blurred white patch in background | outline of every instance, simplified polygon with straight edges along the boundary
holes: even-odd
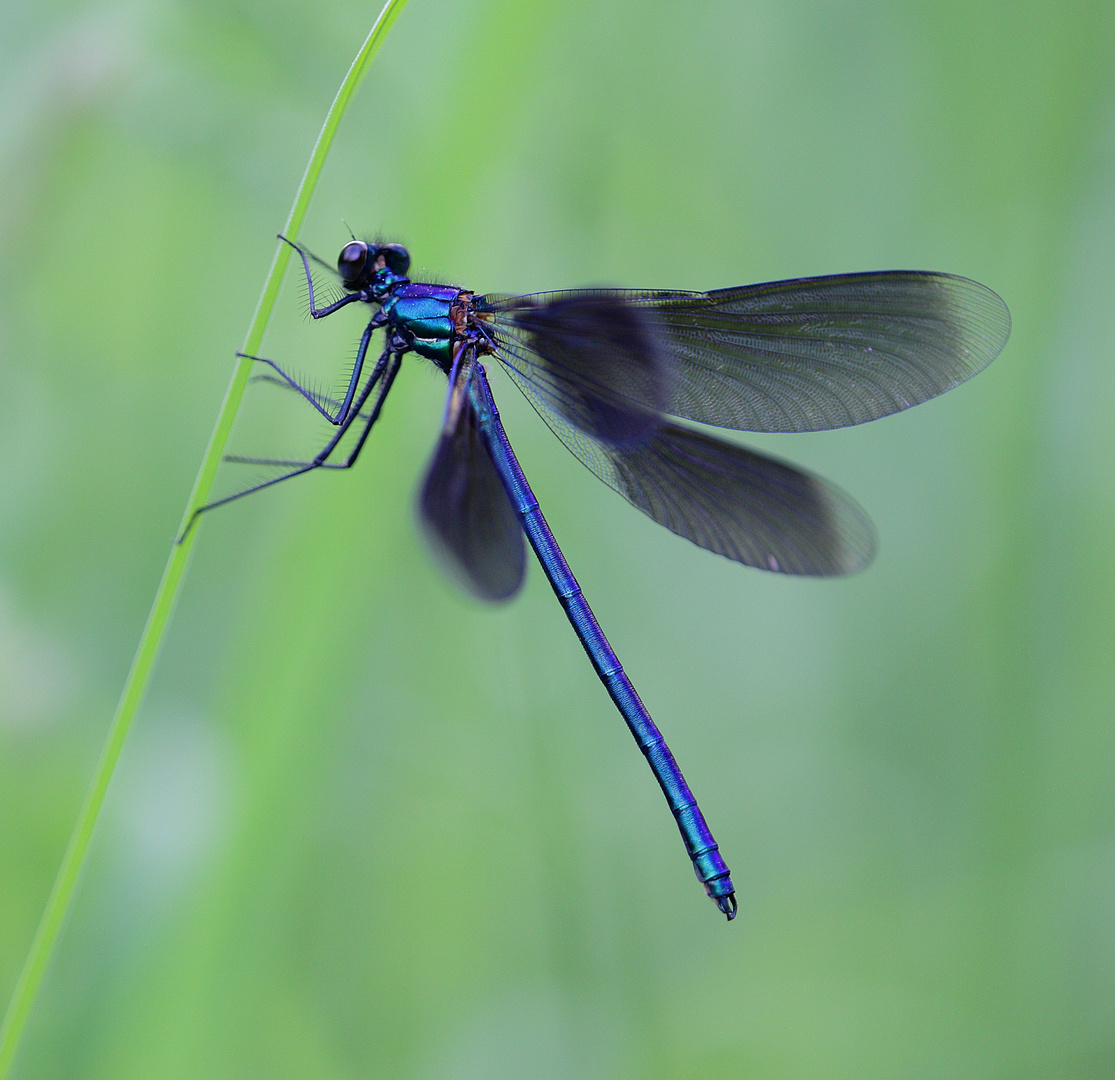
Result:
[[[4,180],[5,197],[0,207],[0,225],[19,220],[38,195],[32,182],[39,170],[33,166],[45,160],[60,129],[79,111],[91,113],[100,103],[99,97],[112,94],[132,75],[138,59],[147,54],[148,16],[157,5],[131,3],[100,7],[81,18],[65,20],[60,28],[35,40],[42,27],[31,19],[21,26],[9,24],[8,49],[0,48],[0,99],[12,105],[0,111],[0,175]]]
[[[8,595],[0,588],[0,729],[17,730],[49,723],[65,711],[72,699],[78,681],[74,661],[60,640],[23,620]]]
[[[231,769],[230,748],[207,716],[187,704],[169,704],[153,714],[142,710],[125,749],[111,792],[107,839],[120,872],[129,885],[154,900],[153,894],[172,892],[204,866],[222,837],[228,817]]]

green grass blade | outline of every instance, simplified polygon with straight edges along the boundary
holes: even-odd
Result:
[[[143,697],[181,587],[190,554],[199,530],[196,526],[173,547],[136,652],[89,791],[80,812],[0,1030],[0,1080],[8,1078],[26,1025],[73,900],[99,814],[125,739]],[[324,122],[293,203],[283,234],[296,239],[337,129],[349,103],[406,0],[388,0],[341,84]],[[250,375],[253,362],[241,359],[237,363],[182,519],[184,528],[196,508],[206,503]],[[292,249],[280,242],[241,350],[250,354],[257,351],[268,323]]]

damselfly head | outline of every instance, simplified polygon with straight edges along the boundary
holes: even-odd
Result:
[[[363,278],[370,261],[368,245],[364,241],[354,240],[345,245],[338,258],[338,271],[346,288],[353,289],[359,288],[364,283]]]
[[[409,269],[410,257],[406,248],[398,244],[371,244],[354,239],[344,246],[338,259],[338,271],[346,288],[356,290],[371,285],[375,276],[385,270],[390,272],[389,277],[396,279],[405,277]]]

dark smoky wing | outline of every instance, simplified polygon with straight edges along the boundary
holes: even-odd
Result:
[[[521,303],[506,307],[497,321],[485,323],[506,362],[514,364],[518,377],[530,381],[565,420],[596,439],[614,445],[634,445],[651,435],[674,396],[670,383],[671,365],[647,312],[628,302],[626,295],[603,289],[547,294],[540,299],[520,298]]]
[[[606,448],[614,487],[633,505],[670,530],[711,551],[747,565],[787,574],[829,576],[855,572],[870,563],[875,551],[875,533],[868,516],[853,499],[829,482],[777,459],[680,426],[666,425],[645,445],[628,449]]]
[[[613,388],[629,409],[657,410],[706,424],[740,430],[791,432],[829,429],[866,422],[924,402],[958,385],[987,366],[1004,347],[1011,328],[1007,307],[994,292],[968,278],[917,271],[885,271],[788,280],[698,293],[628,290],[605,290],[610,303],[630,306],[644,316],[640,326],[653,342],[658,367],[665,369],[652,394],[634,380]],[[507,348],[509,369],[521,386],[528,381],[568,419],[577,423],[555,400],[550,363],[544,355],[535,360],[535,339],[519,330],[532,309],[586,302],[575,298],[596,294],[592,291],[478,299],[478,310],[487,310],[493,333]],[[585,356],[592,351],[585,326],[580,349]]]
[[[468,401],[462,407],[454,430],[444,431],[436,447],[419,498],[419,515],[430,543],[454,578],[468,591],[482,600],[496,602],[509,599],[521,588],[525,573],[525,549],[522,529],[481,435],[476,413]]]
[[[596,456],[579,455],[594,472],[650,518],[701,547],[746,565],[780,573],[822,576],[839,575],[859,570],[869,563],[875,551],[875,534],[869,518],[854,500],[832,484],[787,463],[697,431],[667,423],[646,443],[626,448],[598,445]]]
[[[784,462],[695,430],[664,422],[639,444],[622,446],[593,439],[553,408],[549,398],[539,393],[529,380],[520,384],[529,400],[551,429],[591,471],[650,518],[701,547],[741,563],[776,572],[806,575],[837,575],[856,571],[869,563],[875,551],[875,533],[869,518],[853,499],[832,484]]]

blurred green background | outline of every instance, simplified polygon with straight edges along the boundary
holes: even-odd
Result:
[[[659,792],[536,567],[516,603],[488,610],[457,593],[425,551],[411,507],[440,419],[443,379],[409,359],[359,470],[293,482],[213,515],[205,527],[154,682],[113,785],[81,891],[16,1065],[19,1078],[932,1078],[1106,1078],[1115,1074],[1115,364],[1115,8],[1111,3],[549,2],[410,0],[345,121],[302,237],[331,260],[352,228],[408,243],[418,276],[510,292],[604,283],[701,289],[789,276],[896,267],[946,270],[983,280],[1011,305],[1015,331],[1002,358],[969,385],[909,413],[841,433],[744,439],[825,474],[866,505],[881,533],[878,562],[862,576],[827,583],[767,576],[710,556],[651,524],[577,465],[502,376],[495,384],[508,430],[570,562],[705,808],[740,889],[741,916],[728,927],[695,883]],[[13,987],[81,801],[295,187],[331,97],[379,8],[350,1],[23,3],[0,7],[0,999]],[[327,380],[340,374],[362,328],[355,312],[310,327],[292,275],[264,352]],[[314,441],[285,394],[256,384],[235,445],[243,453]],[[226,491],[245,478],[225,465]]]

